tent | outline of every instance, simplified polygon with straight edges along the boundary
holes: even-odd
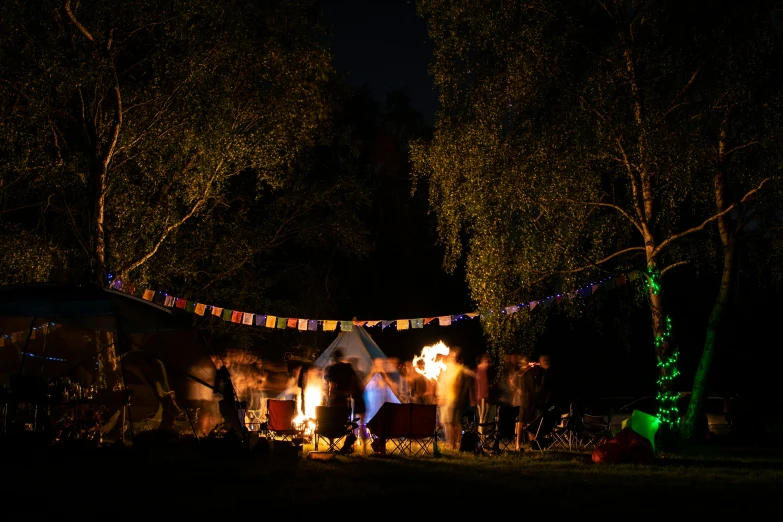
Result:
[[[74,403],[74,393],[79,393],[79,400],[85,403],[84,393],[100,394],[102,408],[112,401],[105,398],[132,392],[130,406],[125,409],[123,400],[113,406],[113,412],[104,411],[102,431],[124,433],[127,425],[139,430],[172,426],[176,418],[188,417],[183,428],[196,432],[195,413],[200,409],[201,431],[211,430],[219,416],[217,403],[223,396],[215,393],[216,369],[206,345],[192,325],[192,316],[181,310],[158,305],[122,292],[93,285],[37,283],[0,287],[0,390],[6,402],[24,406],[44,402]],[[33,419],[36,430],[46,424]],[[70,393],[68,401],[58,399]]]
[[[400,376],[396,369],[388,368],[388,358],[362,326],[354,325],[350,331],[341,331],[334,340],[314,362],[315,366],[323,371],[330,363],[334,352],[338,348],[343,352],[343,357],[351,363],[364,385],[367,410],[365,416],[365,422],[369,421],[385,402],[401,403],[394,390],[400,381]]]

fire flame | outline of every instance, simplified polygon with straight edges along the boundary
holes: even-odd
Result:
[[[314,423],[316,406],[321,405],[323,397],[322,381],[311,376],[303,392],[305,407],[303,412],[301,402],[298,402],[297,406],[299,410],[297,415],[293,422],[298,425],[304,424],[310,426]]]
[[[441,360],[437,360],[437,356],[448,356],[450,349],[441,341],[432,346],[424,346],[420,356],[414,356],[413,361],[413,366],[416,371],[431,381],[437,381],[438,377],[442,371],[446,369],[446,364]]]

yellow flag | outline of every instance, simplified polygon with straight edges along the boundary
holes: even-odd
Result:
[[[195,309],[195,313],[198,315],[203,316],[205,312],[206,306],[205,304],[197,303]]]
[[[336,328],[338,321],[336,320],[327,320],[323,321],[323,330],[326,331],[334,331]]]
[[[222,315],[223,309],[224,308],[218,307],[214,307],[213,305],[212,310],[212,315],[220,317]]]
[[[397,330],[405,330],[409,329],[409,325],[410,323],[408,319],[398,319],[397,322]]]
[[[154,298],[155,292],[155,291],[150,289],[146,289],[143,295],[143,299],[150,301]]]
[[[268,315],[266,319],[265,326],[268,328],[275,328],[276,326],[276,320],[277,320],[276,316]]]

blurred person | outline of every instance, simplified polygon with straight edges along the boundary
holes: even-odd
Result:
[[[353,417],[349,420],[355,423],[360,435],[365,432],[364,419],[366,411],[366,405],[364,397],[364,385],[353,365],[343,359],[343,352],[338,348],[333,351],[331,364],[324,370],[324,377],[327,387],[328,406],[345,405],[352,408]],[[353,431],[345,440],[340,452],[344,454],[353,452],[353,446],[357,438]]]
[[[441,423],[443,427],[446,440],[446,445],[457,450],[462,429],[462,417],[469,403],[471,381],[475,374],[464,366],[459,348],[452,348],[447,356],[443,361],[446,367],[441,373],[437,382],[437,396]]]
[[[416,404],[437,404],[437,381],[430,380],[414,368],[411,380],[411,384],[412,402]],[[425,364],[423,360],[417,360],[417,368],[423,372]]]
[[[324,372],[324,378],[327,388],[327,395],[328,405],[337,405],[342,404],[352,407],[354,415],[363,417],[366,410],[363,394],[363,384],[358,375],[351,364],[343,359],[343,352],[339,349],[335,349],[332,354],[332,362],[326,368]]]
[[[397,392],[397,395],[401,403],[413,403],[413,375],[415,372],[412,361],[406,361],[400,364],[398,369],[400,376],[400,381]]]
[[[516,373],[516,390],[517,392],[514,405],[519,407],[519,419],[517,425],[516,449],[520,450],[524,440],[524,428],[528,426],[535,418],[540,413],[537,408],[538,395],[541,383],[542,368],[538,362],[530,362],[528,357],[524,355],[520,357],[518,370]]]
[[[473,390],[473,402],[476,408],[476,412],[477,416],[476,421],[480,424],[486,424],[489,417],[491,401],[491,359],[488,353],[483,353],[478,359],[475,374],[475,378]]]
[[[512,405],[516,394],[516,375],[518,369],[520,354],[505,354],[502,365],[499,370],[499,375],[496,376],[496,381],[498,385],[498,394],[497,401],[499,405]]]
[[[561,410],[567,410],[569,406],[570,400],[564,379],[560,369],[558,365],[554,365],[552,356],[543,353],[539,358],[538,364],[542,370],[540,378],[540,384],[538,392],[538,401],[540,411],[544,411],[553,406]]]

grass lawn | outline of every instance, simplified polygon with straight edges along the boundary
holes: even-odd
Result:
[[[3,511],[62,513],[64,509],[76,513],[86,510],[101,518],[118,516],[121,520],[164,513],[194,515],[229,513],[253,518],[288,511],[285,517],[297,519],[324,512],[336,516],[404,517],[413,519],[442,514],[496,516],[523,516],[533,512],[555,517],[577,516],[591,519],[663,516],[689,512],[707,515],[750,514],[780,501],[783,490],[783,451],[779,449],[753,450],[714,448],[683,454],[659,454],[654,465],[593,465],[589,455],[558,453],[512,453],[479,456],[442,449],[440,456],[373,456],[359,452],[327,461],[314,461],[304,457],[313,447],[307,444],[299,457],[237,455],[233,456],[175,455],[168,453],[143,456],[131,452],[120,455],[95,454],[54,456],[49,453],[16,454],[12,460],[4,459]]]

